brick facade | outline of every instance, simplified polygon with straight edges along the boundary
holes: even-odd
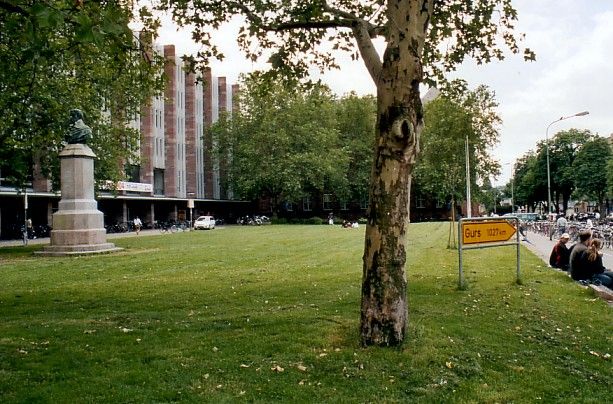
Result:
[[[177,168],[175,163],[177,159],[177,126],[176,97],[177,87],[175,69],[176,71],[176,58],[174,45],[165,45],[164,50],[165,64],[164,69],[166,77],[165,99],[164,110],[165,132],[165,145],[166,159],[164,181],[165,196],[170,197],[178,197],[177,188]]]
[[[197,151],[196,142],[197,131],[196,112],[196,76],[192,73],[186,74],[185,87],[185,144],[186,154],[185,158],[186,162],[186,194],[188,198],[192,198],[196,196],[197,188],[197,172],[198,172],[196,155]]]

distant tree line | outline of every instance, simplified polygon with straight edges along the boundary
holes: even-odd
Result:
[[[613,147],[610,141],[606,138],[593,134],[588,130],[571,129],[559,132],[549,140],[549,150],[551,189],[551,196],[553,207],[560,206],[563,212],[567,210],[571,199],[595,202],[602,213],[606,213],[613,195]],[[514,167],[512,182],[507,183],[506,192],[510,196],[512,186],[516,205],[527,206],[531,211],[542,205],[547,212],[547,141],[542,141],[537,144],[536,151],[530,151],[518,159]]]

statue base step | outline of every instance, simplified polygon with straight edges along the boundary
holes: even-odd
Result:
[[[112,243],[105,243],[101,244],[96,244],[88,245],[90,244],[72,245],[55,245],[45,246],[43,250],[35,252],[35,254],[47,256],[57,256],[80,255],[86,255],[108,253],[115,252],[123,250],[123,248],[117,247]]]

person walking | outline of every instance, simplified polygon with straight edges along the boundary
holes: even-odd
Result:
[[[142,222],[140,218],[137,216],[136,216],[133,221],[135,231],[137,235],[139,234],[142,226]]]
[[[561,214],[558,218],[556,222],[557,229],[559,234],[567,233],[566,232],[566,228],[568,223],[567,220],[563,214]]]

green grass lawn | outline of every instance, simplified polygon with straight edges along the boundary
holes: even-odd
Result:
[[[33,256],[40,246],[0,248],[0,402],[7,402],[266,402],[582,402],[611,403],[613,322],[611,307],[568,278],[548,268],[527,250],[522,250],[522,285],[515,283],[515,250],[511,247],[467,251],[465,255],[466,290],[458,290],[457,251],[446,249],[448,224],[443,223],[411,224],[407,268],[409,284],[409,327],[407,341],[401,349],[361,348],[358,335],[363,229],[343,229],[337,226],[292,226],[230,227],[208,231],[116,239],[112,242],[126,250],[110,255],[57,258]]]

